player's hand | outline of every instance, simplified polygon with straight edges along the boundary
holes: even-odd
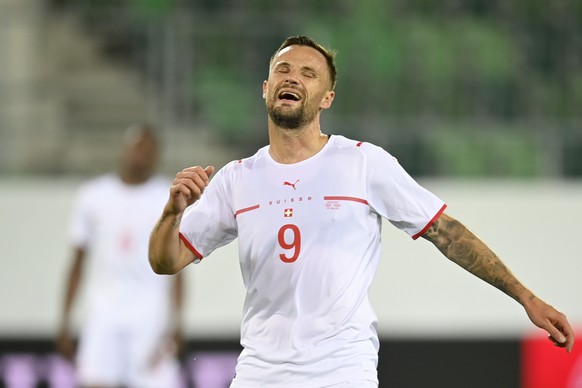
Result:
[[[534,298],[532,301],[524,305],[527,313],[532,322],[537,326],[545,330],[548,334],[548,339],[553,342],[555,346],[565,348],[568,353],[572,350],[574,343],[574,332],[565,315],[557,310],[553,307],[547,304],[538,298]]]
[[[166,210],[172,213],[177,214],[181,213],[189,206],[199,199],[204,191],[209,182],[210,178],[214,172],[214,166],[209,166],[203,169],[201,166],[193,166],[185,169],[179,172],[173,182],[170,192],[170,197],[167,205]]]
[[[73,361],[75,353],[75,344],[73,339],[69,332],[68,327],[64,326],[60,328],[56,342],[56,346],[59,353],[65,358],[70,361]]]

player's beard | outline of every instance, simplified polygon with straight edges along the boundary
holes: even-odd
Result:
[[[267,105],[268,114],[272,121],[278,126],[285,129],[298,129],[304,127],[308,124],[313,121],[317,113],[318,109],[310,109],[303,101],[299,106],[292,109],[285,107],[275,107],[273,102],[268,102]]]

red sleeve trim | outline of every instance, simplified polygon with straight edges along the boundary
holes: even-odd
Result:
[[[359,141],[356,145],[356,147],[360,147],[361,146],[363,142],[361,141]]]
[[[329,200],[348,201],[352,201],[362,203],[367,205],[368,203],[368,201],[364,199],[355,197],[345,196],[324,196],[324,200]]]
[[[436,214],[427,224],[421,231],[411,237],[413,238],[411,239],[415,240],[417,239],[425,233],[434,223],[440,216],[443,213],[447,206],[445,203],[441,208]]]
[[[183,241],[186,246],[196,257],[198,261],[202,260],[203,257],[196,249],[186,238],[182,233],[179,233],[179,238]]]
[[[258,204],[256,205],[245,208],[240,209],[235,212],[234,216],[235,218],[242,213],[243,213],[254,210],[259,208],[261,206]]]

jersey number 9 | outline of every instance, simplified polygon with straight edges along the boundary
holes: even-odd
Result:
[[[296,261],[300,253],[301,245],[301,234],[299,229],[296,225],[292,224],[284,224],[280,229],[278,233],[278,240],[279,244],[282,248],[292,252],[289,252],[278,254],[281,260],[286,263],[291,263]],[[289,240],[286,239],[286,236],[291,238]],[[287,256],[287,253],[291,254],[291,256]],[[290,231],[290,234],[285,232]]]

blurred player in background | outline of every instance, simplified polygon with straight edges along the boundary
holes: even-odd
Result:
[[[271,58],[268,79],[262,84],[268,115],[269,144],[251,157],[228,164],[210,181],[214,167],[189,167],[178,173],[171,189],[170,198],[151,236],[149,253],[152,266],[157,273],[176,273],[191,263],[200,261],[214,250],[238,237],[241,270],[247,292],[241,330],[241,351],[231,388],[280,387],[306,388],[377,387],[377,362],[379,342],[376,330],[376,317],[369,302],[367,293],[380,259],[381,218],[385,218],[415,239],[421,237],[431,242],[450,260],[499,289],[520,303],[533,323],[546,330],[556,345],[571,350],[575,338],[567,317],[537,297],[516,279],[497,256],[459,221],[444,213],[446,206],[443,201],[417,184],[388,152],[374,145],[322,133],[320,129],[320,113],[332,105],[336,75],[333,53],[306,37],[291,37],[284,42]]]
[[[79,193],[73,211],[70,231],[73,247],[72,261],[67,282],[60,329],[57,345],[63,355],[73,360],[75,352],[71,330],[71,319],[73,307],[80,289],[80,282],[86,278],[87,314],[81,330],[75,361],[79,384],[84,387],[172,388],[177,386],[179,371],[178,353],[181,342],[180,326],[183,294],[183,276],[159,276],[152,271],[147,258],[149,233],[168,197],[168,181],[154,174],[159,154],[159,144],[152,129],[145,125],[134,125],[124,133],[119,171],[99,177],[83,185]]]

